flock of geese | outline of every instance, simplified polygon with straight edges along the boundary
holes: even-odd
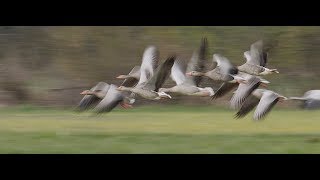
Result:
[[[78,110],[83,111],[92,108],[98,113],[109,112],[119,105],[125,108],[130,108],[134,103],[137,96],[150,100],[172,99],[172,93],[188,96],[193,96],[208,97],[213,101],[236,89],[230,101],[230,108],[237,111],[234,118],[243,118],[256,107],[253,117],[254,120],[259,120],[264,118],[278,102],[282,102],[288,100],[298,100],[305,101],[306,105],[312,107],[316,104],[320,104],[320,90],[313,90],[306,92],[304,96],[300,97],[292,97],[288,98],[273,91],[266,88],[270,82],[261,77],[279,73],[277,69],[271,69],[267,68],[268,56],[268,48],[265,47],[262,40],[253,43],[248,51],[244,52],[245,63],[239,66],[235,66],[225,57],[220,54],[213,54],[213,62],[210,71],[205,72],[206,56],[208,43],[206,38],[202,38],[200,48],[194,52],[189,62],[185,63],[176,55],[167,57],[160,65],[159,60],[159,50],[154,46],[150,46],[145,49],[142,59],[141,66],[135,66],[127,75],[120,75],[116,78],[124,80],[119,86],[102,82],[100,82],[89,90],[79,93],[84,96],[77,107]],[[204,76],[222,84],[218,89],[214,90],[210,87],[199,87]],[[169,77],[175,82],[175,86],[168,88],[161,87]]]

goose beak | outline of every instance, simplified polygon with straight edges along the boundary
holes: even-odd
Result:
[[[87,95],[88,90],[84,90],[84,91],[79,94],[83,95]]]
[[[125,103],[121,103],[121,105],[120,103],[121,107],[125,108],[126,109],[134,107],[133,106],[129,104]]]
[[[191,76],[193,75],[191,74],[193,73],[189,72],[187,73],[186,74],[186,75]]]

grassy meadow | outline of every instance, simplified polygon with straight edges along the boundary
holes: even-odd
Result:
[[[310,111],[298,109],[275,108],[264,120],[256,122],[252,120],[252,112],[244,119],[232,119],[235,112],[220,107],[208,106],[203,107],[195,106],[161,106],[137,107],[127,110],[117,108],[109,114],[95,115],[91,112],[77,113],[69,109],[38,108],[22,106],[13,108],[0,108],[0,153],[4,154],[19,153],[41,153],[118,153],[155,153],[212,154],[227,154],[234,153],[238,154],[255,153],[261,154],[272,153],[320,153],[320,111]]]

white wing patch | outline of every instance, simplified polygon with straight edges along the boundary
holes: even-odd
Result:
[[[148,81],[150,77],[152,77],[156,68],[156,67],[158,64],[158,54],[157,50],[155,46],[149,46],[144,52],[142,60],[141,69],[140,68],[141,73],[140,75],[140,79],[138,83],[139,84],[140,84],[144,83]]]
[[[175,81],[177,85],[179,85],[185,82],[186,78],[185,72],[182,69],[182,67],[180,63],[181,63],[180,60],[176,60],[171,70],[171,76],[172,80],[174,80]]]

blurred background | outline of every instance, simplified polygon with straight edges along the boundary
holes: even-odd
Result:
[[[160,59],[164,60],[169,55],[176,54],[187,61],[191,58],[192,52],[198,48],[202,37],[208,37],[209,49],[207,57],[210,66],[213,53],[219,53],[230,59],[234,65],[241,65],[244,61],[243,52],[249,49],[251,44],[260,39],[271,41],[275,46],[270,50],[268,67],[278,69],[281,73],[266,77],[271,83],[268,88],[286,96],[300,96],[307,90],[320,88],[317,78],[320,74],[320,50],[320,27],[286,26],[271,27],[267,26],[250,27],[240,26],[197,27],[189,26],[169,26],[131,27],[119,26],[83,26],[67,27],[59,26],[43,27],[39,26],[25,27],[21,26],[0,27],[0,67],[1,71],[0,106],[12,106],[24,104],[29,104],[43,106],[65,106],[72,107],[77,105],[82,97],[79,93],[83,90],[90,88],[100,81],[119,85],[122,82],[114,78],[118,75],[128,73],[134,65],[140,65],[143,52],[147,45],[156,45],[160,52]],[[175,97],[174,101],[166,102],[173,104],[178,103],[193,104],[214,103],[224,105],[231,96],[230,94],[215,102],[210,102],[207,98],[183,97]],[[206,79],[201,85],[218,88],[220,84],[214,84]],[[136,104],[158,103],[140,99]],[[169,79],[164,86],[173,86],[173,80]],[[279,106],[291,106],[284,103]]]

